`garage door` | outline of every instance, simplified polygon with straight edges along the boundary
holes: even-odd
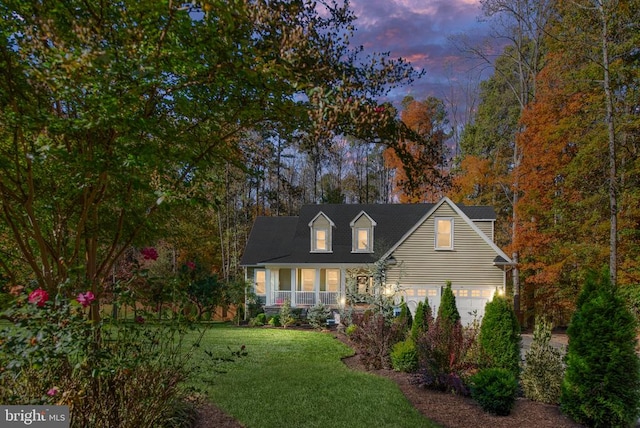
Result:
[[[415,286],[404,290],[402,294],[408,307],[414,316],[415,314],[418,302],[424,302],[428,301],[434,317],[436,316],[440,301],[441,291],[439,286]]]
[[[451,288],[456,299],[456,305],[460,314],[462,323],[463,325],[467,325],[474,321],[476,317],[479,322],[483,315],[485,306],[488,301],[492,300],[495,291],[494,288],[486,287],[467,287],[455,286]]]

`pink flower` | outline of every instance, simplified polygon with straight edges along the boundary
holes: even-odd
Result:
[[[158,253],[156,249],[152,247],[146,247],[141,250],[141,254],[142,254],[144,259],[147,260],[157,260],[158,256]]]
[[[58,393],[58,389],[55,387],[53,387],[47,391],[47,395],[50,396],[54,396]]]
[[[196,268],[196,264],[192,261],[188,261],[186,264],[186,265],[190,270],[194,270]]]
[[[34,304],[35,304],[39,307],[43,307],[48,300],[49,300],[49,296],[47,292],[44,290],[40,288],[38,288],[30,293],[28,297],[28,302]]]
[[[76,300],[84,307],[90,306],[91,302],[95,300],[95,296],[94,295],[91,291],[87,291],[86,293],[79,293]]]
[[[143,324],[145,321],[144,317],[140,316],[138,316],[135,318],[135,322],[139,324]]]

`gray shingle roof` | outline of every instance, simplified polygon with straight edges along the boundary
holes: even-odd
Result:
[[[380,258],[391,246],[395,244],[433,208],[435,204],[322,204],[302,206],[299,217],[257,217],[249,237],[241,262],[243,266],[267,263],[285,264],[310,263],[318,264],[329,263],[370,263]],[[374,230],[374,254],[352,253],[352,233],[350,222],[363,211],[373,219],[377,224]],[[310,253],[310,232],[309,223],[320,211],[336,224],[332,231],[332,253]],[[470,219],[495,220],[495,213],[492,207],[478,206],[459,206]]]

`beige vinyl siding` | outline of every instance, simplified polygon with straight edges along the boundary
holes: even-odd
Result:
[[[493,265],[493,260],[497,255],[490,245],[481,238],[448,204],[444,203],[399,246],[393,253],[394,257],[400,263],[389,268],[387,275],[387,282],[399,283],[403,286],[445,285],[446,281],[451,281],[454,286],[490,286],[495,287],[503,285],[504,275],[502,270]],[[434,219],[437,217],[449,217],[454,218],[454,235],[453,250],[434,250],[435,230]]]
[[[354,224],[354,227],[361,228],[371,228],[372,225],[370,220],[366,215],[362,214]]]
[[[493,222],[491,221],[473,221],[476,227],[477,227],[492,241],[496,240],[495,239],[493,233],[494,232],[493,227]]]

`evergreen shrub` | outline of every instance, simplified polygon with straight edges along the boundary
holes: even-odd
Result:
[[[396,322],[403,323],[407,332],[411,329],[413,322],[413,318],[411,313],[406,303],[403,297],[399,306],[400,312],[397,318],[396,317]]]
[[[502,368],[486,368],[471,377],[471,396],[481,407],[486,412],[500,416],[505,416],[509,415],[514,405],[518,388],[518,382],[512,371]]]
[[[521,373],[520,380],[524,396],[531,400],[551,404],[558,404],[560,396],[564,369],[561,352],[556,348],[550,344],[552,326],[550,322],[541,319],[536,322],[534,330],[533,339],[530,349],[525,353],[525,362]]]
[[[293,312],[291,307],[291,303],[289,299],[286,299],[280,308],[279,316],[281,325],[286,328],[296,323],[296,319]]]
[[[393,347],[390,355],[392,366],[395,371],[406,372],[412,372],[416,370],[418,366],[418,359],[416,347],[414,341],[410,338],[403,341],[396,343]]]
[[[274,314],[276,315],[271,316],[268,321],[268,324],[274,327],[278,327],[282,326],[282,325],[280,321],[280,315],[278,314]]]
[[[492,301],[486,303],[484,316],[481,323],[480,332],[480,343],[484,354],[489,358],[491,367],[503,368],[512,372],[518,379],[520,363],[520,347],[521,341],[520,330],[516,316],[510,304],[505,297],[495,295]]]
[[[456,305],[456,300],[451,287],[451,282],[447,280],[446,286],[443,291],[440,304],[438,310],[437,317],[441,322],[446,321],[452,324],[460,321],[460,315]]]
[[[317,302],[314,306],[310,308],[307,315],[307,319],[309,323],[313,328],[317,329],[321,329],[326,327],[326,323],[331,314],[331,312],[329,308],[325,306],[322,302]]]
[[[427,300],[424,302],[420,301],[417,306],[416,311],[411,330],[411,337],[415,340],[429,329],[429,326],[433,324],[434,320],[432,313],[431,308]]]
[[[561,409],[574,420],[584,425],[596,427],[629,427],[635,424],[640,413],[640,361],[635,349],[637,340],[635,320],[615,288],[609,280],[608,271],[603,271],[601,275],[591,274],[587,277],[584,288],[578,299],[578,307],[572,318],[567,331],[569,342],[566,358],[566,369],[562,387],[561,400]]]

